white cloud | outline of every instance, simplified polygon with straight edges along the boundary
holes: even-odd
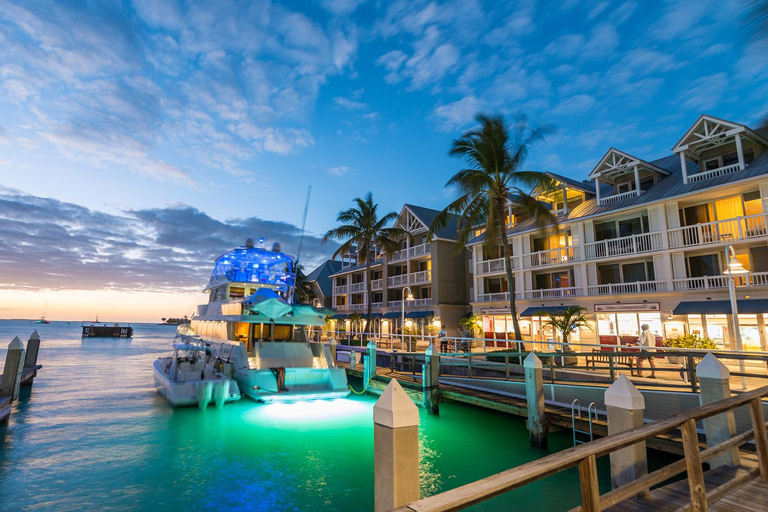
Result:
[[[336,15],[346,15],[352,13],[361,4],[366,0],[322,0],[322,4],[327,10]]]
[[[700,112],[706,111],[715,107],[720,103],[727,88],[729,83],[728,77],[726,73],[720,73],[699,78],[693,81],[690,86],[679,96],[678,101],[686,108]]]
[[[349,110],[361,110],[365,109],[369,106],[362,102],[356,101],[343,97],[334,97],[334,103],[340,107]]]
[[[441,122],[442,129],[447,131],[467,125],[481,109],[482,105],[481,101],[476,96],[468,96],[455,102],[440,106],[435,109],[435,115]]]
[[[328,174],[333,175],[331,176],[341,177],[345,175],[350,172],[350,168],[347,166],[335,166],[337,167],[332,167],[327,170]]]
[[[595,106],[596,102],[592,96],[583,94],[573,96],[562,101],[551,110],[551,115],[568,115],[585,113],[590,110]]]

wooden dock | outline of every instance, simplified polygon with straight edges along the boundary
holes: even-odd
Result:
[[[0,374],[0,389],[8,390],[9,395],[5,396],[0,396],[0,422],[5,421],[10,414],[13,401],[17,398],[18,392],[18,386],[31,386],[38,371],[42,366],[37,363],[40,342],[39,335],[36,330],[30,338],[27,344],[27,351],[21,350],[9,350],[6,359],[5,367],[7,372],[9,368],[17,370],[22,366],[21,370],[18,374],[18,383],[11,381],[17,375],[15,370],[4,379],[4,374]],[[23,361],[19,359],[12,361],[8,358],[23,358]],[[10,346],[17,341],[17,337]]]

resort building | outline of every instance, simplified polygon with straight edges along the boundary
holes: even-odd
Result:
[[[331,319],[335,321],[334,329],[350,330],[350,324],[360,316],[364,319],[367,313],[366,279],[370,279],[372,290],[372,325],[365,330],[386,335],[399,333],[402,327],[403,299],[405,312],[405,326],[420,334],[436,331],[442,323],[450,335],[459,335],[459,319],[470,311],[468,279],[468,251],[457,248],[457,218],[451,218],[446,227],[435,234],[431,241],[426,240],[428,228],[439,211],[407,204],[402,209],[394,225],[408,232],[409,236],[400,239],[401,249],[389,255],[379,254],[371,264],[370,275],[366,277],[365,263],[349,258],[343,259],[342,268],[333,275],[333,307],[338,313]]]
[[[741,334],[745,350],[767,350],[766,325],[768,318],[768,130],[758,130],[703,114],[673,147],[671,156],[650,161],[612,147],[597,163],[585,183],[552,174],[559,185],[556,190],[542,191],[538,199],[550,205],[558,220],[558,230],[542,231],[509,206],[508,236],[511,243],[514,279],[511,285],[507,282],[502,249],[485,247],[482,234],[470,242],[471,304],[473,313],[482,317],[486,338],[511,339],[513,335],[508,293],[515,293],[522,339],[544,345],[557,338],[545,324],[545,315],[575,304],[586,308],[592,321],[592,330],[581,329],[571,341],[608,344],[637,342],[641,325],[646,323],[659,338],[673,338],[688,332],[711,338],[721,347],[735,350],[733,318],[729,299],[728,248],[748,272],[734,276]]]
[[[342,261],[327,260],[307,275],[306,280],[311,286],[314,292],[322,307],[331,308],[333,303],[332,290],[332,280],[330,276],[341,269],[342,265]]]

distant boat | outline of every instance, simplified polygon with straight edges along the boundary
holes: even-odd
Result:
[[[52,323],[50,321],[46,319],[46,311],[43,311],[43,312],[40,319],[36,320],[36,323],[39,324],[48,324]]]

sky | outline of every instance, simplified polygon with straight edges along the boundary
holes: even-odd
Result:
[[[384,212],[399,211],[405,202],[441,209],[455,194],[443,185],[462,164],[446,155],[451,142],[472,126],[475,113],[526,114],[532,125],[553,123],[559,131],[532,151],[526,167],[583,179],[611,146],[649,160],[669,155],[677,140],[702,112],[755,127],[768,113],[768,61],[764,42],[744,35],[744,2],[719,0],[611,1],[604,0],[522,1],[325,0],[314,2],[166,1],[35,2],[0,1],[0,318],[39,316],[44,309],[52,319],[110,318],[135,321],[189,314],[202,295],[214,258],[251,237],[281,242],[286,252],[296,255],[308,185],[312,187],[301,259],[309,270],[331,255],[336,245],[321,243],[322,234],[334,226],[337,213],[370,190]]]

